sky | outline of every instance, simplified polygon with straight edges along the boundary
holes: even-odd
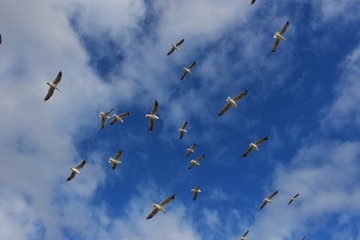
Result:
[[[360,31],[360,6],[356,0],[331,0],[257,1],[252,5],[246,0],[151,1],[145,0],[36,0],[2,0],[0,10],[0,112],[0,239],[60,239],[199,240],[238,239],[249,228],[248,239],[266,240],[315,239],[360,240],[360,94]],[[98,113],[112,109],[115,113],[132,112],[124,121],[100,130],[101,121]],[[247,89],[247,95],[220,118],[216,115],[226,103],[226,98],[234,96]],[[153,210],[152,203],[158,203],[175,193],[177,197],[166,206],[166,214],[161,212],[149,220],[145,218]],[[52,82],[60,70],[63,74],[57,90],[48,102],[43,100],[48,90],[47,82]],[[158,119],[152,132],[148,133],[149,120],[144,116],[152,110],[155,99],[159,102]],[[271,54],[275,32],[280,30],[288,19],[290,24],[276,52]],[[240,158],[250,144],[265,136],[271,138],[245,158]],[[71,170],[86,158],[88,163],[73,180],[66,182]],[[113,171],[107,161],[123,149],[122,163]],[[275,190],[279,191],[273,202],[260,211],[261,202]],[[197,64],[183,81],[179,80],[184,68],[195,60]],[[172,55],[166,56],[172,45],[184,37],[184,43]],[[190,160],[204,155],[201,165],[188,170]],[[186,135],[180,141],[178,130],[185,121],[189,122]],[[202,186],[197,201],[192,201],[192,188]],[[194,143],[198,143],[194,153],[186,158],[186,150]],[[287,202],[298,192],[298,199],[288,207]]]

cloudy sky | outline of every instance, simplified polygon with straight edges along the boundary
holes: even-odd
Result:
[[[249,239],[267,240],[314,239],[360,240],[360,107],[360,49],[359,38],[360,7],[357,0],[317,0],[271,1],[257,0],[253,6],[246,0],[149,1],[145,0],[34,0],[2,0],[0,4],[0,32],[3,40],[0,49],[0,239],[57,239],[199,240],[238,239],[249,228]],[[131,112],[122,125],[118,123],[101,131],[99,112],[114,109],[114,113]],[[247,89],[248,95],[221,117],[216,116],[228,97],[236,95]],[[150,220],[145,219],[152,209],[152,203],[158,203],[173,194],[177,196],[166,208],[166,214],[160,213]],[[43,101],[48,89],[46,82],[51,82],[60,70],[63,74],[59,89],[48,102]],[[288,19],[290,25],[276,53],[271,55],[274,33],[280,29]],[[151,111],[155,98],[159,103],[158,119],[152,132],[148,133],[148,120],[144,116]],[[250,144],[266,135],[271,138],[243,160],[241,156]],[[113,172],[107,160],[123,149],[122,164]],[[78,165],[85,158],[88,163],[71,182],[65,181],[71,172],[70,168]],[[258,211],[263,199],[276,190],[280,191],[273,203]],[[186,80],[178,81],[184,70],[193,60],[198,63]],[[171,45],[184,37],[186,42],[170,56],[165,56]],[[190,160],[206,154],[200,165],[188,171]],[[178,130],[186,120],[190,123],[184,138],[180,141]],[[200,185],[202,190],[194,203],[190,189]],[[195,152],[187,158],[185,149],[197,142]],[[288,207],[287,202],[295,193],[300,193],[299,199]]]

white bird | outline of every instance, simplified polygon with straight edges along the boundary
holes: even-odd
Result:
[[[180,79],[181,80],[183,80],[186,76],[186,75],[191,73],[191,69],[196,65],[196,61],[195,60],[192,64],[187,67],[184,67],[184,72]]]
[[[109,123],[110,126],[114,124],[119,121],[119,122],[124,123],[123,118],[132,114],[130,112],[126,112],[124,113],[123,113],[119,115],[114,114],[113,116],[113,120]]]
[[[274,53],[276,51],[281,40],[286,40],[283,36],[283,35],[286,31],[289,25],[289,21],[287,21],[284,25],[280,31],[281,32],[276,32],[273,38],[275,38],[276,39],[273,47],[271,52]]]
[[[122,163],[120,160],[121,156],[122,156],[123,150],[119,150],[117,154],[114,158],[110,157],[112,158],[109,158],[108,162],[112,164],[112,170],[116,170],[115,169],[117,166],[118,165]]]
[[[174,199],[176,196],[176,194],[174,194],[172,195],[163,201],[159,204],[153,203],[152,205],[154,208],[150,214],[148,215],[146,219],[150,219],[158,213],[158,211],[161,211],[165,213],[166,210],[165,210],[164,206]]]
[[[155,120],[158,120],[159,118],[156,114],[158,110],[158,102],[159,101],[155,100],[153,108],[150,114],[146,114],[145,117],[149,118],[149,125],[148,132],[151,132],[153,129],[155,122]]]
[[[102,120],[101,125],[101,130],[103,130],[104,129],[106,120],[110,118],[110,116],[111,112],[115,109],[112,108],[111,110],[105,113],[104,112],[100,112],[99,115],[101,118],[101,122]]]
[[[296,199],[299,195],[299,193],[297,193],[297,194],[293,196],[290,200],[288,204],[289,205],[296,200]]]
[[[261,204],[260,209],[262,209],[267,205],[265,204],[270,203],[272,202],[272,198],[279,192],[277,191],[274,192],[268,197],[264,199],[262,205]]]
[[[249,232],[249,230],[247,230],[242,236],[240,239],[241,240],[247,240],[247,237],[246,237]]]
[[[269,139],[271,137],[267,136],[259,140],[254,143],[250,143],[249,146],[249,147],[246,151],[242,156],[242,158],[244,158],[254,149],[258,151],[258,146],[262,143]]]
[[[182,128],[178,129],[178,130],[180,133],[180,138],[178,139],[182,139],[184,135],[187,131],[186,128],[188,124],[188,123],[186,120]]]
[[[192,160],[190,161],[191,165],[187,168],[190,169],[191,169],[195,166],[199,166],[201,164],[199,163],[205,156],[205,154],[201,156],[194,160]]]
[[[224,113],[230,109],[230,107],[234,107],[237,108],[237,106],[236,102],[240,100],[246,95],[248,91],[246,90],[243,91],[243,92],[238,95],[234,97],[233,98],[229,97],[226,99],[227,103],[223,108],[218,114],[218,116],[222,116]]]
[[[68,181],[72,180],[75,176],[75,175],[80,173],[80,171],[79,170],[83,168],[86,163],[86,160],[83,160],[78,166],[74,168],[72,166],[70,169],[72,172],[69,177],[68,177],[66,181]]]
[[[186,157],[189,157],[190,154],[194,152],[195,149],[197,144],[195,142],[192,146],[186,149],[187,151]]]
[[[197,198],[199,192],[200,193],[201,192],[200,187],[201,186],[197,186],[196,188],[190,190],[194,193],[193,196],[193,200],[194,202]]]
[[[53,94],[55,90],[55,89],[59,91],[60,91],[57,86],[57,85],[61,80],[62,76],[62,72],[60,70],[56,77],[52,83],[48,82],[47,83],[50,87],[48,91],[46,97],[45,95],[44,101],[46,101],[50,99],[50,98]]]
[[[179,47],[184,41],[184,39],[181,39],[178,43],[174,44],[172,44],[172,48],[170,50],[167,54],[168,56],[172,54],[176,49],[177,51]]]

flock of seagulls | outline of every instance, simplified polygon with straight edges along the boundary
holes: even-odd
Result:
[[[225,106],[218,112],[218,116],[221,116],[225,113],[232,107],[237,109],[237,102],[241,100],[248,94],[248,90],[244,90],[236,96],[227,98]],[[146,219],[151,219],[160,211],[164,213],[166,211],[164,207],[173,200],[174,200],[177,194],[173,194],[158,204],[152,203],[153,209]],[[58,85],[62,78],[62,73],[60,70],[53,82],[47,82],[49,89],[43,101],[47,101],[51,98],[56,90],[60,91]],[[151,113],[144,116],[149,119],[149,125],[148,132],[153,131],[155,123],[160,118],[156,115],[160,104],[155,100]],[[280,31],[274,34],[275,41],[271,52],[274,53],[277,49],[281,41],[285,41],[284,33],[285,33],[289,25],[289,21],[287,21]],[[254,149],[258,152],[258,146],[268,140],[270,136],[267,136],[253,143],[250,143],[248,148],[242,156],[243,159]],[[115,170],[117,166],[121,163],[120,159],[123,153],[123,150],[119,150],[114,158],[110,157],[108,161],[111,165],[112,170]],[[80,171],[86,164],[87,160],[83,160],[78,166],[70,168],[71,172],[70,176],[65,181],[71,181]],[[109,125],[110,126],[118,122],[124,123],[123,117],[124,118],[131,115],[130,111],[119,114],[113,114],[113,118]],[[105,128],[106,121],[110,118],[110,114],[115,110],[113,108],[107,112],[100,112],[99,115],[101,118],[101,131]],[[188,67],[184,67],[183,75],[179,78],[182,80],[189,74],[191,74],[191,70],[195,67],[197,61],[193,61]],[[276,191],[264,199],[259,209],[263,209],[267,204],[272,202],[274,197],[279,193]],[[189,170],[200,165],[200,161],[205,158],[205,153],[199,157],[190,161]],[[166,55],[169,56],[183,44],[186,39],[182,39],[173,45],[172,43],[172,48],[168,51]],[[182,139],[187,131],[188,120],[184,122],[182,128],[178,129],[180,135],[179,139]],[[193,201],[197,200],[198,194],[201,192],[200,185],[190,190],[193,192]],[[197,145],[195,142],[193,145],[186,149],[186,157],[189,157],[194,152]],[[292,204],[299,196],[299,193],[298,193],[292,197],[288,203],[288,205]],[[248,229],[240,238],[240,240],[248,240],[247,236],[249,232]],[[254,4],[257,0],[252,0],[250,5]],[[0,45],[2,42],[2,37],[0,33]],[[305,235],[302,239],[303,240],[307,239]]]

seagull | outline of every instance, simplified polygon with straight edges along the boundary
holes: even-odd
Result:
[[[248,91],[246,90],[243,91],[243,92],[238,95],[234,97],[233,98],[229,97],[226,99],[227,103],[223,108],[218,114],[218,116],[221,116],[231,108],[229,107],[233,107],[237,108],[237,106],[236,102],[240,100],[246,95]]]
[[[186,120],[182,128],[178,129],[178,130],[180,133],[180,139],[182,139],[185,133],[186,132],[187,132],[186,128],[188,124],[188,123]]]
[[[62,76],[62,72],[60,70],[58,74],[56,77],[53,82],[54,83],[47,82],[47,85],[51,86],[50,87],[48,91],[46,97],[45,95],[44,101],[45,101],[49,100],[51,96],[52,96],[55,90],[55,89],[59,91],[60,91],[57,86],[57,85],[61,80]]]
[[[75,176],[75,175],[80,173],[80,171],[79,170],[83,168],[86,163],[86,160],[84,160],[75,168],[71,167],[70,170],[72,170],[72,172],[69,177],[68,177],[66,181],[68,181],[72,180]]]
[[[110,157],[108,161],[108,162],[112,164],[112,170],[116,170],[114,169],[118,166],[117,165],[121,164],[121,161],[119,159],[121,158],[123,151],[124,150],[119,150],[117,154],[114,158]]]
[[[205,156],[205,154],[201,156],[194,160],[192,160],[190,161],[191,165],[187,168],[189,169],[192,169],[194,166],[199,165],[201,164],[199,163]]]
[[[181,80],[183,80],[186,76],[186,75],[191,73],[191,69],[196,65],[196,61],[194,61],[190,66],[186,67],[184,67],[184,72],[180,79]]]
[[[242,158],[244,158],[254,149],[256,149],[258,152],[258,145],[264,142],[269,139],[269,136],[267,136],[263,138],[254,143],[250,143],[249,147],[246,151],[242,156]]]
[[[277,191],[274,192],[268,197],[264,199],[262,205],[261,204],[260,209],[263,209],[266,205],[268,203],[272,202],[272,198],[279,192]]]
[[[158,110],[158,102],[159,101],[155,100],[153,108],[150,114],[147,114],[144,116],[149,118],[149,125],[148,132],[151,132],[153,129],[155,122],[155,120],[158,120],[159,118],[156,114]]]
[[[186,149],[187,151],[186,157],[189,157],[190,154],[193,153],[197,144],[195,142],[192,146]]]
[[[102,123],[101,124],[101,130],[103,130],[104,129],[106,120],[110,118],[110,116],[111,112],[115,109],[112,108],[111,110],[105,113],[104,112],[100,112],[99,115],[101,118]]]
[[[290,200],[288,204],[289,205],[296,200],[296,199],[299,195],[299,193],[297,193],[297,194],[293,196]]]
[[[114,124],[119,121],[122,123],[124,122],[122,118],[126,117],[127,116],[131,115],[131,113],[130,112],[127,112],[123,113],[119,115],[114,114],[113,116],[113,120],[109,123],[110,126]]]
[[[196,188],[190,190],[193,192],[194,192],[193,199],[194,202],[197,198],[199,192],[201,192],[200,187],[201,186],[197,186]]]
[[[249,230],[247,230],[242,236],[240,239],[241,240],[247,240],[247,237],[246,237],[249,232]],[[254,0],[254,2],[255,2],[255,1]]]
[[[172,44],[172,48],[171,49],[167,54],[167,56],[171,55],[175,50],[178,50],[178,48],[184,41],[184,39],[181,39],[178,43],[174,44]]]
[[[146,219],[150,219],[158,213],[158,211],[161,211],[165,213],[165,209],[164,206],[171,201],[176,197],[176,194],[174,194],[172,195],[163,201],[159,204],[153,203],[152,205],[154,208],[152,212],[148,215]]]
[[[280,31],[281,32],[276,32],[273,38],[275,38],[276,39],[273,47],[271,52],[274,53],[276,51],[281,40],[286,40],[283,36],[283,35],[286,31],[289,25],[289,21],[287,21],[284,25]]]
[[[253,5],[256,1],[257,0],[252,0],[250,5]]]

